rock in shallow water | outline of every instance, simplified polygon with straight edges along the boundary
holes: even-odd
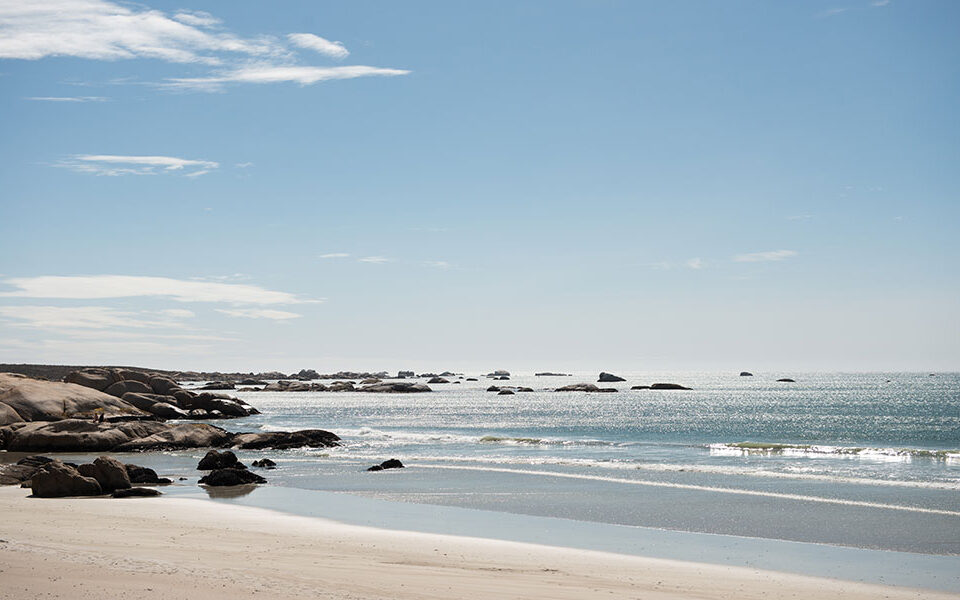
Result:
[[[212,470],[229,468],[246,469],[246,466],[241,463],[233,452],[228,450],[221,452],[215,450],[211,450],[202,458],[197,467],[198,470]]]
[[[268,481],[260,476],[245,469],[231,468],[212,470],[210,473],[199,480],[199,483],[211,486],[229,486],[253,483],[260,484]]]
[[[384,470],[391,469],[405,468],[401,461],[397,459],[390,459],[385,461],[378,465],[373,466],[368,468],[367,471],[380,471]]]
[[[162,492],[156,489],[139,487],[133,487],[114,491],[112,495],[113,498],[144,497],[153,497],[162,495]]]
[[[601,372],[599,375],[598,382],[622,382],[627,381],[623,378],[610,373],[605,372]]]

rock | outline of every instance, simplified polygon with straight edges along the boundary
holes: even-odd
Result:
[[[239,384],[242,385],[269,385],[266,381],[255,379],[248,378],[240,381]]]
[[[189,412],[167,403],[161,402],[157,402],[148,410],[154,415],[163,419],[189,419]]]
[[[501,391],[502,388],[498,386],[491,385],[485,390],[488,392],[497,392]]]
[[[355,385],[351,382],[336,381],[332,383],[328,386],[328,390],[333,392],[356,391]]]
[[[268,482],[264,478],[245,469],[231,468],[224,468],[214,470],[199,480],[199,484],[204,484],[210,486],[230,486],[254,483],[258,484]]]
[[[83,464],[76,468],[79,474],[85,477],[91,477],[95,479],[104,493],[109,493],[115,490],[130,488],[131,484],[125,465],[116,459],[105,456],[101,456],[95,460],[92,464]]]
[[[171,479],[158,477],[157,473],[152,469],[132,464],[126,464],[125,467],[131,484],[167,484],[172,483]]]
[[[466,378],[466,381],[479,381],[477,380],[479,379],[470,377],[471,378]]]
[[[493,379],[497,380],[510,380],[510,377],[508,376],[498,376]]]
[[[443,384],[450,383],[448,380],[442,377],[437,376],[430,379],[427,383],[430,384]]]
[[[788,382],[793,383],[797,382],[793,379],[789,378],[781,378],[776,380],[778,381],[776,382]]]
[[[147,384],[149,384],[152,375],[144,372],[128,369],[118,369],[115,373],[119,376],[120,380],[129,380],[138,381]]]
[[[623,378],[610,373],[605,372],[601,372],[599,376],[598,382],[620,382],[627,381]]]
[[[297,374],[297,378],[304,380],[312,380],[320,378],[320,374],[315,370],[311,369],[301,369]]]
[[[384,470],[391,469],[405,468],[401,461],[397,459],[390,459],[385,461],[378,465],[373,466],[368,468],[367,471],[380,471]]]
[[[276,469],[276,463],[269,459],[266,458],[258,460],[252,462],[252,466],[260,468],[272,469]]]
[[[148,381],[153,393],[165,395],[176,395],[175,392],[180,391],[182,388],[177,382],[169,378],[157,376],[159,377],[153,377]]]
[[[63,452],[95,452],[112,450],[123,444],[135,439],[147,437],[164,429],[168,425],[158,422],[145,421],[118,423],[96,423],[91,420],[66,419],[61,421],[28,423],[4,428],[5,449],[9,451],[38,452],[58,451]]]
[[[235,385],[233,383],[224,381],[212,381],[214,382],[209,382],[202,386],[196,389],[203,390],[230,390],[235,389]]]
[[[153,497],[162,495],[162,492],[156,489],[139,487],[131,487],[131,488],[115,490],[112,494],[113,498],[144,497]]]
[[[80,418],[91,419],[102,414],[106,419],[125,418],[151,418],[149,414],[142,411],[114,396],[82,385],[32,379],[27,377],[5,373],[0,375],[0,426],[26,421],[55,421],[68,418]]]
[[[644,390],[651,389],[651,386],[643,385],[637,385],[631,387],[631,390]]]
[[[190,411],[197,409],[201,409],[209,413],[217,411],[222,415],[233,417],[242,417],[251,414],[249,409],[247,408],[237,399],[227,395],[208,392],[204,392],[187,398],[178,399],[179,406],[185,410]]]
[[[130,392],[139,393],[153,393],[153,389],[148,385],[142,382],[133,380],[126,381],[119,381],[109,386],[104,392],[105,393],[120,398],[125,394]]]
[[[405,371],[401,370],[403,371],[398,371],[397,379],[411,378],[415,377],[415,375],[414,371]]]
[[[740,372],[739,376],[744,377],[751,377],[754,375],[750,372],[746,371],[741,371],[743,372]]]
[[[690,390],[692,389],[675,383],[655,383],[650,386],[650,390]]]
[[[535,373],[535,376],[549,376],[553,377],[560,376],[572,376],[569,374],[562,373],[546,372],[542,372],[538,373]]]
[[[233,435],[220,428],[208,424],[192,423],[171,424],[163,423],[156,423],[162,427],[149,436],[135,438],[114,448],[115,451],[143,451],[172,450],[211,447],[222,447],[230,442]]]
[[[31,487],[33,495],[37,497],[96,496],[103,493],[100,485],[95,478],[83,476],[74,468],[58,461],[52,461],[36,471],[31,479]]]
[[[515,390],[518,392],[533,392],[535,391],[531,388],[527,387],[520,387]]]
[[[377,378],[370,378],[360,381],[361,386],[362,385],[370,385],[377,384],[382,382],[382,380]]]
[[[302,430],[293,432],[240,433],[235,435],[231,441],[231,447],[239,449],[286,449],[306,447],[331,447],[339,445],[340,438],[331,432],[323,430]]]
[[[411,382],[383,382],[383,383],[366,386],[357,389],[357,391],[375,393],[420,393],[433,391],[428,385]]]
[[[29,481],[35,472],[44,465],[53,461],[53,459],[43,456],[31,456],[20,459],[16,464],[0,465],[0,485],[15,485]]]
[[[561,392],[569,391],[588,392],[616,392],[616,388],[598,388],[596,385],[587,383],[581,383],[577,384],[572,384],[558,388],[554,391]]]
[[[515,392],[509,389],[502,389],[496,394],[499,395],[513,395],[516,393]]]
[[[228,450],[221,452],[214,450],[210,450],[201,460],[196,468],[199,470],[210,470],[230,468],[246,469],[246,466],[241,463],[233,452]]]
[[[504,376],[508,377],[510,376],[510,372],[505,370],[496,370],[491,373],[487,374],[487,377],[499,377]]]
[[[114,371],[109,369],[95,368],[91,368],[72,372],[64,376],[64,382],[81,385],[101,392],[114,383],[121,380],[120,376]]]

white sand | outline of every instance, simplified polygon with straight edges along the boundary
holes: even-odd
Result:
[[[618,598],[667,599],[694,598],[779,599],[958,598],[950,594],[862,584],[747,569],[653,559],[501,541],[375,529],[207,501],[161,497],[145,499],[27,499],[28,490],[0,487],[0,598],[136,599],[227,599],[266,598],[411,599],[569,599]]]

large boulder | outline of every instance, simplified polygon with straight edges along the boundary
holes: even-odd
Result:
[[[162,428],[148,436],[133,439],[121,444],[114,449],[118,451],[145,451],[168,450],[226,446],[231,440],[233,435],[220,428],[208,424],[198,423],[187,423],[175,424],[161,423]]]
[[[125,468],[129,477],[131,484],[168,484],[173,482],[169,479],[159,477],[154,469],[132,464],[126,464]]]
[[[64,382],[77,384],[94,389],[101,392],[114,383],[122,379],[118,373],[112,369],[98,368],[91,368],[70,372],[64,378]]]
[[[131,488],[131,482],[125,465],[116,459],[105,456],[101,456],[95,460],[92,464],[82,464],[77,467],[77,471],[84,477],[92,477],[97,481],[104,493],[109,493],[119,489]]]
[[[149,383],[153,393],[167,395],[172,395],[177,391],[182,389],[180,385],[175,381],[166,377],[157,376],[150,378]]]
[[[0,426],[21,421],[54,421],[71,418],[93,418],[102,414],[105,418],[150,418],[148,414],[112,395],[109,395],[92,388],[72,383],[66,383],[38,380],[15,374],[0,373]]]
[[[601,372],[599,375],[598,382],[622,382],[627,381],[623,378],[610,373],[605,372]]]
[[[211,450],[202,458],[197,467],[198,470],[211,470],[229,468],[235,468],[246,469],[246,466],[241,463],[233,452],[228,450],[221,452],[215,450]]]
[[[600,388],[593,384],[585,383],[580,383],[578,384],[572,384],[558,388],[554,391],[561,392],[571,391],[586,392],[616,392],[617,390],[613,388]]]
[[[137,393],[152,393],[153,391],[149,385],[140,381],[132,380],[128,380],[124,381],[119,381],[111,385],[104,390],[105,393],[119,398],[123,398],[124,394],[132,392]]]
[[[120,378],[122,380],[127,380],[138,381],[142,383],[148,384],[153,376],[149,373],[128,369],[117,369],[116,373]]]
[[[356,391],[375,393],[420,393],[433,391],[430,387],[424,384],[409,382],[384,382],[382,383],[361,387]]]
[[[57,461],[53,461],[38,469],[31,479],[31,487],[33,495],[37,497],[95,496],[103,493],[101,486],[95,478],[83,476],[74,468]]]
[[[50,457],[38,456],[29,456],[21,459],[15,464],[0,465],[0,485],[17,485],[25,481],[29,481],[35,472],[44,465],[53,461]]]
[[[234,435],[231,441],[231,447],[239,449],[286,449],[306,447],[330,447],[339,445],[340,438],[334,433],[323,430],[302,430],[293,432],[240,433]]]
[[[266,479],[246,469],[228,468],[214,470],[199,480],[199,483],[210,486],[230,486],[255,483],[253,484],[267,483]]]

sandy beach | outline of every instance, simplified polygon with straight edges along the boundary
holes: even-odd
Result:
[[[0,512],[7,516],[0,525],[0,598],[200,598],[302,598],[377,599],[474,598],[479,594],[495,594],[501,598],[581,599],[586,598],[804,598],[843,599],[956,598],[952,594],[853,583],[740,568],[644,558],[500,541],[376,529],[246,507],[221,505],[201,500],[170,498],[121,500],[103,499],[34,499],[20,488],[0,488]]]

